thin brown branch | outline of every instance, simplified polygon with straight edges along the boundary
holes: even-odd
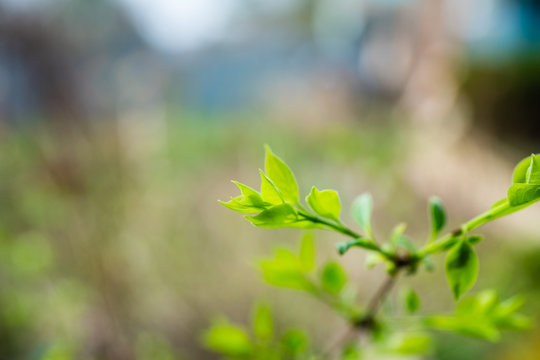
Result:
[[[355,330],[355,328],[353,327],[349,327],[344,331],[337,336],[333,338],[331,342],[326,348],[323,352],[322,357],[322,359],[330,359],[332,355],[336,350],[340,347],[351,337]]]
[[[388,276],[368,302],[367,311],[363,318],[357,323],[350,327],[345,331],[337,336],[331,343],[323,353],[322,359],[329,359],[335,351],[353,336],[355,332],[359,332],[358,337],[364,333],[366,333],[372,330],[375,323],[374,322],[375,317],[380,307],[392,289],[396,282],[399,273],[399,269],[395,274]]]
[[[398,273],[388,276],[369,301],[368,305],[366,318],[374,318],[380,306],[386,297],[393,287],[399,274],[399,271]]]

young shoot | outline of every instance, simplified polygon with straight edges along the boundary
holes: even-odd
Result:
[[[349,359],[376,358],[378,354],[396,353],[405,355],[429,353],[433,349],[428,329],[446,330],[491,341],[500,340],[500,331],[526,329],[530,324],[529,320],[517,311],[524,304],[521,296],[502,301],[494,290],[486,290],[467,297],[463,296],[474,287],[479,271],[479,261],[474,248],[483,238],[470,232],[482,225],[525,208],[540,200],[540,155],[531,155],[516,166],[506,196],[481,214],[466,222],[451,232],[443,233],[447,218],[446,212],[440,198],[430,197],[428,208],[431,226],[425,246],[417,248],[406,234],[406,224],[400,224],[394,228],[387,242],[381,243],[374,239],[371,222],[373,203],[371,195],[364,193],[352,201],[351,216],[362,231],[354,230],[343,222],[340,196],[336,190],[312,188],[302,203],[296,178],[290,168],[267,145],[264,171],[260,170],[261,182],[259,191],[236,181],[241,194],[221,204],[230,209],[245,214],[245,218],[255,226],[265,228],[325,229],[349,238],[336,244],[337,253],[342,256],[355,249],[367,251],[369,264],[384,263],[389,276],[366,304],[356,303],[355,286],[349,283],[346,271],[338,262],[332,261],[317,266],[315,246],[311,230],[305,233],[298,253],[283,248],[277,249],[273,257],[260,261],[259,267],[264,280],[272,285],[301,291],[325,303],[350,324],[350,330],[327,345],[310,348],[306,333],[291,329],[280,336],[274,334],[270,310],[266,307],[256,309],[253,336],[239,326],[220,320],[203,336],[206,346],[230,359]],[[454,313],[417,315],[422,302],[420,296],[410,288],[404,298],[404,308],[411,318],[406,327],[400,327],[396,318],[380,316],[379,310],[398,279],[399,273],[416,274],[420,264],[432,270],[430,256],[446,252],[445,270],[450,292],[458,304]],[[361,337],[369,337],[370,342],[360,342]]]

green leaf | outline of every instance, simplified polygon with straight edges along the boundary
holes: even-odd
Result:
[[[527,172],[531,164],[531,156],[529,156],[520,161],[513,171],[512,179],[514,184],[519,183],[527,183],[526,178],[527,180]],[[539,155],[535,155],[535,159]]]
[[[486,290],[475,296],[467,299],[468,303],[458,308],[458,312],[465,316],[472,313],[477,314],[482,314],[497,327],[502,329],[519,330],[523,330],[529,328],[531,323],[530,319],[516,312],[523,306],[525,299],[521,296],[515,296],[503,302],[502,303],[494,290]]]
[[[443,228],[446,222],[446,213],[442,203],[439,198],[435,197],[431,197],[429,201],[429,211],[432,225],[431,226],[431,239],[435,239],[440,232]]]
[[[294,203],[297,203],[299,198],[299,192],[297,183],[293,173],[283,160],[272,153],[271,148],[265,145],[266,152],[265,167],[265,171],[267,175],[273,182],[281,194],[284,200]]]
[[[451,316],[434,316],[425,319],[425,325],[439,329],[453,331],[468,336],[480,338],[494,342],[500,339],[500,334],[497,328],[489,321],[482,317],[474,316],[465,317],[461,316],[457,317]]]
[[[262,170],[259,170],[261,178],[261,193],[263,201],[275,205],[283,203],[282,197],[280,193],[273,182],[266,176]]]
[[[532,154],[530,158],[530,163],[528,169],[527,167],[526,176],[526,183],[529,184],[540,185],[540,162],[534,154]]]
[[[540,184],[540,154],[532,154],[532,155],[524,159],[518,163],[514,170],[513,175],[513,184]]]
[[[320,191],[314,186],[309,194],[306,199],[309,206],[319,215],[323,217],[331,219],[339,223],[339,218],[341,210],[341,206],[338,194],[335,190],[326,190]]]
[[[390,237],[390,243],[394,246],[396,246],[399,240],[403,235],[407,227],[407,223],[401,223],[394,227],[394,228]]]
[[[373,205],[372,202],[372,198],[370,194],[366,193],[359,196],[353,201],[352,208],[352,216],[355,221],[371,236],[371,217]]]
[[[243,197],[255,206],[262,206],[267,205],[262,199],[262,197],[260,193],[248,186],[233,180],[232,182],[239,188]]]
[[[526,330],[531,329],[533,325],[533,321],[528,317],[524,315],[520,314],[514,314],[514,315],[503,318],[498,321],[498,325],[505,329],[512,330]]]
[[[501,302],[497,310],[497,317],[507,317],[512,315],[515,313],[524,305],[525,301],[525,297],[518,295],[503,301],[505,302]]]
[[[218,201],[223,205],[227,207],[232,210],[244,213],[251,213],[260,212],[272,204],[263,201],[261,194],[249,187],[236,181],[232,181],[237,185],[241,191],[242,195],[235,198],[231,198],[230,202],[226,202]]]
[[[467,241],[470,245],[474,245],[482,241],[483,239],[484,238],[480,235],[473,235],[468,237],[467,236]]]
[[[517,312],[523,304],[523,298],[519,296],[514,297],[502,302],[496,292],[492,290],[485,290],[473,296],[470,296],[464,299],[459,303],[453,316],[435,316],[426,319],[426,325],[441,329],[453,331],[469,336],[478,337],[492,341],[497,341],[500,337],[500,330],[520,330],[527,329],[530,324],[530,320]]]
[[[462,300],[458,305],[456,309],[456,314],[464,316],[474,315],[475,316],[483,316],[490,315],[494,309],[498,306],[499,298],[496,292],[492,290],[485,290],[473,296],[470,296]]]
[[[243,213],[255,213],[261,211],[261,208],[248,205],[245,205],[241,202],[243,201],[243,197],[239,196],[241,197],[231,198],[229,202],[217,201],[220,203],[224,206],[234,211],[240,212]]]
[[[345,346],[342,352],[340,360],[358,360],[362,359],[362,352],[358,344],[354,343],[350,343]]]
[[[316,256],[315,247],[314,236],[312,232],[306,231],[303,236],[300,248],[300,256],[299,256],[303,271],[310,272],[315,268],[315,260]]]
[[[421,303],[420,299],[414,290],[410,289],[411,290],[408,290],[405,297],[405,301],[406,307],[409,313],[413,314],[414,313],[420,308]]]
[[[427,271],[432,272],[435,270],[435,266],[433,262],[431,257],[428,255],[426,256],[425,256],[421,259],[421,263],[423,264]]]
[[[455,299],[458,299],[474,285],[478,274],[478,259],[470,244],[466,241],[460,241],[450,250],[446,259],[445,266],[446,273],[449,284]]]
[[[510,207],[497,214],[497,218],[512,213],[532,204],[540,199],[540,155],[533,155],[521,161],[516,167],[513,174],[513,185],[508,188],[507,197]]]
[[[297,215],[297,210],[291,205],[287,203],[283,204],[277,205],[263,211],[259,214],[255,216],[245,216],[252,224],[258,227],[269,228],[275,228],[286,227],[294,223],[298,220]]]
[[[271,309],[267,305],[259,304],[255,309],[253,320],[253,330],[255,335],[261,340],[266,341],[271,340],[274,334],[274,327]]]
[[[261,261],[259,265],[264,279],[268,283],[275,286],[308,291],[314,291],[315,289],[314,285],[308,280],[303,272],[300,259],[294,254],[288,250],[284,249],[278,249],[273,259],[268,259]]]
[[[344,286],[346,282],[346,275],[342,267],[338,263],[334,262],[331,262],[326,264],[321,273],[321,283],[324,289],[328,292],[332,294],[336,294],[340,292]]]
[[[511,206],[518,206],[540,200],[540,185],[522,184],[514,184],[509,187],[507,195],[508,200]]]
[[[400,223],[394,228],[390,237],[390,246],[389,250],[393,252],[396,248],[400,247],[407,250],[411,253],[415,253],[416,249],[409,237],[405,236],[404,233],[406,229],[407,225],[404,223]]]
[[[264,280],[269,284],[274,286],[298,290],[311,291],[313,290],[313,286],[305,277],[302,273],[285,268],[279,264],[267,262],[261,264],[261,268]]]
[[[390,338],[387,345],[389,350],[405,355],[426,354],[432,350],[432,342],[431,338],[429,334],[423,333],[407,333],[397,334]]]
[[[411,253],[414,254],[417,250],[410,238],[404,235],[401,235],[397,240],[395,244],[396,247],[400,247],[407,250]]]
[[[291,329],[285,332],[282,336],[280,343],[281,350],[287,358],[297,356],[304,352],[307,348],[308,340],[305,334],[300,330]]]
[[[203,336],[203,342],[206,347],[221,354],[229,356],[246,356],[250,354],[252,350],[252,344],[247,334],[241,327],[230,324],[224,321],[221,321],[214,324]]]

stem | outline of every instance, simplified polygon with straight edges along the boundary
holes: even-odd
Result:
[[[394,274],[386,278],[386,279],[379,288],[370,300],[368,304],[368,310],[366,318],[374,318],[380,306],[389,293],[393,287],[396,281],[399,271]]]
[[[507,210],[511,208],[510,203],[506,202],[481,214],[462,225],[461,229],[462,228],[464,232],[468,232],[488,222],[496,219],[500,217],[508,214]]]
[[[441,252],[454,245],[460,236],[469,232],[486,223],[519,210],[529,205],[529,203],[518,206],[511,206],[507,200],[499,205],[491,208],[487,211],[462,224],[459,228],[437,239],[432,234],[431,238],[432,242],[428,243],[424,248],[411,256],[412,257],[401,258],[395,254],[386,251],[382,249],[374,242],[372,234],[368,233],[368,238],[363,237],[339,223],[333,223],[300,210],[299,214],[312,222],[322,224],[338,232],[358,240],[366,240],[366,242],[355,244],[357,246],[380,253],[381,254],[396,265],[396,271],[387,278],[381,285],[369,301],[365,315],[358,321],[352,321],[352,326],[347,330],[334,339],[324,352],[323,358],[329,358],[335,350],[352,337],[355,331],[373,331],[376,326],[375,318],[382,304],[387,297],[394,286],[401,270],[414,265],[417,261],[430,254]]]
[[[377,290],[368,303],[367,311],[363,318],[357,323],[356,323],[333,340],[323,353],[323,359],[330,357],[333,352],[350,338],[355,331],[371,331],[375,325],[374,320],[381,304],[382,304],[392,289],[396,281],[399,270],[395,274],[388,276]]]
[[[427,245],[424,249],[420,250],[417,254],[418,257],[422,258],[428,255],[439,252],[443,251],[451,245],[462,233],[462,228],[460,228],[455,231],[442,237]]]
[[[382,255],[389,260],[395,261],[395,257],[390,253],[382,249],[375,243],[370,239],[365,237],[342,225],[331,222],[319,217],[315,216],[304,211],[298,211],[299,215],[314,223],[322,224],[340,233],[350,237],[354,239],[360,239],[366,241],[356,244],[357,246],[380,253]]]
[[[315,223],[319,223],[327,226],[345,235],[356,239],[361,238],[363,238],[363,236],[355,232],[350,229],[338,224],[334,223],[313,215],[301,211],[298,213],[307,219]]]
[[[322,354],[322,359],[326,359],[331,357],[331,356],[336,350],[338,348],[342,346],[354,332],[354,327],[350,327],[345,330],[345,331],[341,333],[333,339],[331,343],[325,349]]]
[[[330,308],[339,311],[337,312],[348,320],[350,320],[355,313],[355,309],[351,306],[349,304],[345,303],[339,299],[333,298],[329,296],[323,291],[322,291],[313,284],[315,290],[311,292],[317,299],[326,305]]]
[[[492,208],[463,224],[457,229],[451,233],[447,234],[435,241],[429,244],[422,250],[418,252],[418,257],[423,257],[427,255],[443,251],[449,247],[452,246],[459,236],[471,231],[480,226],[486,223],[508,214],[519,209],[513,210],[507,201],[496,207]]]

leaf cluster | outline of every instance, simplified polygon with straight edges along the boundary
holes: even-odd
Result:
[[[224,319],[217,319],[212,325],[202,336],[202,342],[205,347],[226,357],[227,359],[236,360],[248,359],[253,360],[278,360],[285,359],[290,360],[303,359],[307,358],[307,354],[309,347],[309,342],[308,338],[304,332],[298,329],[290,329],[278,334],[276,331],[271,309],[266,305],[260,303],[254,310],[252,318],[252,322],[250,332],[240,325],[232,323]]]
[[[531,324],[529,319],[517,311],[523,306],[525,299],[521,296],[515,296],[506,300],[502,301],[494,290],[485,290],[473,296],[467,297],[460,302],[453,315],[442,315],[426,317],[425,321],[426,325],[437,329],[453,331],[465,335],[480,338],[491,341],[498,341],[500,338],[500,330],[524,330],[529,328]]]
[[[483,237],[469,233],[479,226],[522,209],[540,200],[540,155],[532,155],[519,163],[513,172],[513,180],[505,198],[497,202],[485,212],[466,222],[451,232],[441,235],[447,221],[447,215],[441,200],[436,197],[429,198],[428,211],[430,222],[430,232],[423,246],[419,246],[406,235],[406,224],[397,224],[385,243],[376,242],[372,227],[373,199],[366,192],[352,202],[351,216],[364,233],[358,233],[343,224],[340,197],[335,190],[323,190],[313,187],[305,199],[306,205],[301,204],[298,185],[294,174],[284,162],[266,146],[265,172],[261,171],[261,183],[259,192],[235,181],[242,194],[221,204],[235,211],[250,214],[245,217],[255,226],[266,228],[320,228],[337,232],[350,238],[336,244],[338,255],[344,255],[354,248],[361,248],[368,251],[367,263],[369,267],[384,263],[390,279],[366,306],[356,304],[355,288],[348,284],[346,272],[337,261],[328,261],[318,269],[312,232],[305,235],[298,254],[283,248],[276,249],[273,257],[260,261],[259,266],[264,280],[271,285],[303,291],[326,303],[345,318],[353,328],[366,329],[375,335],[386,334],[378,344],[403,354],[424,353],[430,351],[429,335],[417,329],[410,333],[384,331],[385,323],[377,319],[378,304],[383,301],[399,273],[415,274],[421,264],[428,270],[434,270],[430,257],[446,251],[445,271],[450,290],[455,300],[459,301],[474,285],[479,273],[479,261],[474,249]],[[500,339],[500,330],[520,330],[529,327],[529,320],[517,312],[523,303],[521,296],[501,301],[495,291],[489,290],[461,300],[452,315],[416,316],[416,323],[426,327],[451,331],[492,341]],[[254,356],[257,346],[250,342],[247,333],[229,325],[219,325],[207,334],[206,345],[228,356]],[[223,342],[244,344],[240,354],[226,353],[219,345],[219,330],[228,326],[231,339]],[[404,304],[408,314],[416,314],[421,304],[421,298],[412,290],[405,295]],[[358,359],[360,353],[353,343],[345,343],[342,348],[343,359]],[[269,335],[270,331],[261,325],[254,333]]]
[[[343,267],[335,261],[328,261],[317,267],[315,243],[311,232],[306,232],[302,240],[298,254],[284,248],[277,248],[273,257],[264,259],[259,262],[259,268],[264,281],[273,286],[292,289],[306,292],[322,301],[340,313],[348,320],[352,322],[360,320],[362,311],[358,306],[354,304],[355,288],[347,287],[348,277]]]
[[[245,216],[254,226],[265,228],[325,228],[348,234],[355,237],[362,237],[344,227],[340,220],[341,210],[341,203],[338,193],[334,190],[319,190],[314,186],[305,199],[310,209],[306,209],[300,202],[299,189],[295,176],[287,164],[273,153],[270,148],[266,145],[265,170],[259,170],[261,179],[260,190],[255,190],[246,185],[233,181],[237,185],[241,192],[239,196],[233,197],[227,202],[220,201],[221,204],[232,210],[243,213],[256,214]]]

